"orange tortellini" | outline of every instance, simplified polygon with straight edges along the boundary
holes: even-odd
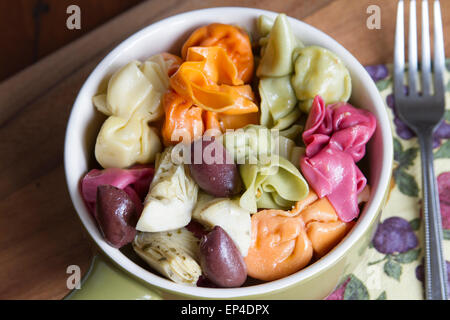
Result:
[[[294,273],[309,264],[313,257],[320,258],[331,250],[334,246],[338,244],[353,226],[354,222],[344,222],[340,221],[335,210],[326,198],[319,199],[311,189],[308,196],[301,201],[297,202],[293,209],[289,211],[277,210],[263,210],[253,215],[252,220],[251,244],[245,260],[249,275],[254,278],[267,281],[279,279]]]
[[[164,110],[166,115],[162,130],[163,144],[167,146],[176,144],[181,141],[187,142],[191,142],[201,137],[204,131],[202,116],[202,109],[193,105],[189,100],[185,100],[173,90],[169,90],[163,97],[163,102]]]
[[[338,244],[341,240],[353,226],[355,222],[344,222],[339,219],[336,212],[326,197],[324,197],[314,202],[303,210],[300,214],[305,224],[308,237],[311,241],[314,251],[314,255],[318,258],[322,257]]]
[[[182,48],[182,55],[183,59],[186,59],[189,47],[206,47],[219,46],[226,50],[227,53],[237,68],[239,77],[244,83],[248,83],[252,78],[254,67],[254,60],[251,43],[248,34],[239,27],[225,24],[215,23],[196,29],[184,44]]]
[[[252,215],[251,222],[251,243],[246,257],[244,258],[247,268],[248,275],[256,279],[267,281],[279,279],[294,273],[307,265],[310,261],[313,255],[313,247],[311,241],[307,236],[305,224],[303,220],[300,216],[286,216],[284,210],[264,210]]]
[[[214,24],[197,29],[184,44],[182,50],[182,56],[185,62],[180,63],[169,79],[171,92],[166,94],[163,103],[166,117],[162,132],[164,145],[168,146],[182,141],[189,142],[194,140],[204,134],[206,130],[214,129],[208,134],[216,135],[224,132],[228,129],[238,129],[250,124],[257,124],[259,120],[259,109],[255,102],[255,97],[250,85],[246,84],[251,78],[253,74],[253,57],[250,40],[247,34],[239,28],[229,25]]]
[[[243,114],[257,112],[258,108],[254,101],[253,93],[249,85],[244,85],[237,75],[237,70],[235,66],[224,49],[220,47],[194,47],[189,48],[186,60],[180,67],[176,73],[170,78],[171,87],[184,98],[192,100],[194,104],[204,109],[204,110],[228,114]]]

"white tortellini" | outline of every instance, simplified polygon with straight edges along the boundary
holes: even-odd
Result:
[[[103,168],[125,168],[137,163],[152,163],[155,159],[156,153],[161,150],[161,143],[155,129],[149,126],[145,120],[134,117],[128,119],[114,116],[110,116],[103,124],[97,137],[95,148],[95,155],[97,160]]]
[[[295,71],[291,81],[297,97],[300,101],[300,109],[305,112],[309,112],[313,100],[316,95],[320,95],[324,99],[325,104],[329,104],[342,101],[345,102],[349,99],[351,92],[351,78],[347,69],[339,58],[332,52],[324,48],[316,46],[311,46],[303,48],[295,49],[294,56]]]
[[[205,193],[201,192],[199,195],[197,204],[193,212],[193,218],[211,230],[215,226],[219,226],[223,228],[233,241],[241,253],[243,257],[247,256],[248,250],[250,246],[251,238],[251,219],[250,212],[240,206],[239,201],[226,198],[215,198]]]
[[[146,163],[153,162],[157,153],[161,151],[162,146],[159,138],[154,129],[148,125],[148,122],[155,121],[161,118],[164,113],[161,101],[163,95],[169,88],[168,66],[162,55],[156,55],[143,62],[132,61],[114,73],[109,80],[106,92],[93,97],[93,103],[99,111],[110,117],[106,120],[101,129],[97,139],[95,155],[98,162],[105,168],[112,167],[125,168],[137,163]]]
[[[144,208],[136,227],[137,230],[148,232],[157,232],[177,229],[185,226],[191,221],[192,211],[197,201],[198,187],[183,164],[175,164],[172,160],[172,153],[173,147],[169,147],[157,158],[155,175],[150,185],[149,191],[144,203]]]
[[[191,232],[184,228],[167,232],[139,232],[135,238],[133,244],[133,248],[137,254],[153,268],[176,283],[195,286],[202,272],[199,262],[199,241]]]

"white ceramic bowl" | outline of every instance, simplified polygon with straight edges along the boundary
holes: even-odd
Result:
[[[329,49],[339,56],[351,74],[353,89],[351,99],[352,105],[372,111],[378,121],[378,127],[368,147],[370,167],[369,181],[372,187],[372,194],[356,225],[341,243],[322,259],[292,275],[279,280],[248,287],[224,289],[188,287],[172,282],[137,265],[120,251],[108,245],[103,239],[94,221],[86,209],[78,189],[80,178],[90,169],[89,164],[93,156],[95,138],[101,124],[101,118],[92,103],[92,98],[98,91],[99,85],[110,74],[133,59],[143,60],[153,54],[166,51],[178,53],[182,44],[193,30],[203,25],[215,22],[237,24],[254,34],[257,17],[262,14],[275,18],[276,13],[258,9],[231,7],[222,7],[188,12],[171,17],[150,25],[125,40],[106,56],[90,75],[80,90],[73,107],[67,128],[65,144],[65,169],[68,188],[75,208],[84,226],[100,249],[119,266],[150,286],[156,286],[161,290],[175,295],[204,298],[250,297],[255,298],[321,298],[331,291],[337,283],[339,277],[356,263],[354,252],[364,249],[377,222],[383,203],[390,179],[393,153],[391,129],[384,104],[374,83],[361,64],[341,45],[326,34],[307,24],[292,18],[288,18],[294,33],[306,45],[318,45]]]

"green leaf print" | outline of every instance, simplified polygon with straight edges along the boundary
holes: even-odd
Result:
[[[450,139],[443,144],[441,146],[434,154],[434,158],[436,159],[443,158],[450,158]]]
[[[363,283],[357,277],[352,274],[348,277],[350,277],[350,281],[347,283],[346,288],[344,294],[344,300],[368,300],[369,298],[369,294],[367,289]]]
[[[443,238],[446,240],[450,240],[450,230],[443,230]]]
[[[413,262],[413,261],[417,260],[420,254],[420,248],[416,249],[413,249],[403,253],[398,254],[393,256],[393,258],[396,262],[404,264]]]
[[[377,298],[376,300],[386,300],[387,298],[386,291],[383,291]]]
[[[393,139],[394,153],[394,160],[400,162],[401,155],[403,152],[403,148],[400,142],[397,138],[395,138]]]
[[[380,80],[376,82],[376,85],[379,91],[383,91],[383,90],[387,89],[391,82],[391,79],[389,78],[381,80]]]
[[[444,116],[445,121],[450,122],[450,110],[446,110]]]
[[[400,191],[404,194],[413,197],[417,197],[418,195],[418,187],[417,182],[416,182],[414,177],[401,169],[402,168],[397,168],[394,172],[394,177]]]
[[[414,219],[409,222],[411,226],[411,228],[415,231],[419,230],[421,222],[421,219],[420,218],[416,218]]]
[[[384,265],[384,271],[388,276],[393,278],[397,280],[400,280],[400,277],[402,273],[402,265],[390,259],[388,259],[388,260]]]
[[[419,149],[417,147],[413,147],[408,149],[404,151],[400,141],[398,139],[394,138],[393,140],[394,144],[394,159],[399,163],[399,167],[402,167],[402,169],[406,169],[410,167],[413,163],[418,154]]]

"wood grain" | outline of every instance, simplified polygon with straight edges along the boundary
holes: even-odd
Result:
[[[48,54],[80,37],[86,33],[143,0],[59,0],[17,0],[0,2],[0,41],[2,45],[2,53],[0,57],[0,81],[1,81],[30,65]],[[69,30],[66,26],[66,20],[69,15],[65,13],[69,5],[76,5],[81,8],[82,29]]]
[[[285,13],[307,22],[331,35],[347,48],[364,64],[387,62],[392,58],[395,3],[391,0],[362,0],[274,1],[270,0],[250,1],[195,0],[191,1],[173,0],[156,1],[150,0],[142,3],[16,75],[0,85],[0,210],[0,299],[59,299],[67,294],[66,281],[66,269],[68,265],[78,264],[84,273],[87,269],[92,255],[90,244],[79,222],[66,189],[63,166],[63,147],[65,128],[72,104],[82,84],[99,61],[118,43],[137,30],[153,22],[180,12],[206,7],[225,6],[242,6],[262,8]],[[366,29],[367,7],[371,4],[379,4],[382,10],[382,27],[379,31]],[[450,27],[450,1],[443,1],[442,6],[446,35]],[[450,41],[446,36],[446,47],[448,52]]]

